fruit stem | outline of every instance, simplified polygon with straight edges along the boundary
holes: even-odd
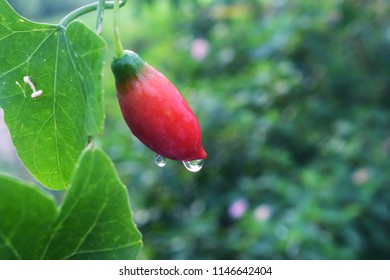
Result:
[[[95,2],[95,3],[88,4],[77,9],[65,16],[59,23],[59,25],[65,27],[69,25],[72,21],[81,16],[86,14],[97,10],[99,6],[99,2]],[[104,9],[113,9],[114,7],[114,1],[109,1],[104,4]],[[123,7],[126,4],[127,0],[121,0],[120,3],[119,7]]]
[[[122,56],[124,52],[123,46],[122,46],[120,38],[119,25],[119,10],[120,6],[119,4],[119,0],[115,0],[114,3],[114,36],[115,54],[117,58],[118,58]]]

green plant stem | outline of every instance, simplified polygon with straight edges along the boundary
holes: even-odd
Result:
[[[115,54],[117,58],[121,57],[123,55],[124,51],[123,47],[121,43],[119,29],[119,10],[120,6],[119,4],[119,0],[115,0],[114,5],[114,40],[115,50]]]
[[[102,31],[103,22],[105,6],[105,0],[99,0],[98,4],[97,13],[95,29],[96,34],[100,35]]]
[[[95,31],[97,35],[100,35],[102,32],[103,22],[104,16],[105,4],[106,0],[99,0],[97,10],[97,14],[95,27]],[[94,146],[94,139],[93,135],[89,135],[88,138],[87,147],[89,148],[93,148]]]
[[[97,10],[99,6],[99,2],[95,2],[81,7],[75,10],[67,15],[60,21],[59,25],[66,27],[68,25],[74,20],[79,17],[86,14]],[[109,1],[104,3],[104,9],[113,9],[114,7],[114,1]],[[123,7],[126,4],[127,0],[124,0],[120,1],[119,7]]]

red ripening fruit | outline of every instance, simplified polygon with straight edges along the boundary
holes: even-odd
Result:
[[[185,100],[178,91],[167,78],[151,66],[144,62],[136,53],[126,50],[122,56],[113,60],[111,67],[115,77],[117,94],[118,99],[123,116],[132,133],[143,143],[157,154],[173,160],[189,161],[199,159],[205,159],[207,155],[202,146],[202,136],[198,120]]]

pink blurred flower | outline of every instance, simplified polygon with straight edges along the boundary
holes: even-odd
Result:
[[[255,219],[259,221],[264,221],[268,220],[271,216],[272,215],[272,211],[270,206],[266,204],[261,204],[263,205],[260,205],[255,209],[253,214]]]
[[[231,218],[236,219],[240,218],[247,210],[248,208],[248,203],[247,199],[243,198],[239,198],[236,200],[229,206],[228,211],[229,214]]]
[[[365,183],[369,180],[371,176],[370,171],[368,168],[361,168],[357,170],[352,174],[352,180],[357,186],[361,185]]]
[[[201,38],[197,38],[199,39],[196,39],[192,42],[190,52],[191,50],[191,56],[192,56],[194,60],[199,61],[203,60],[207,55],[209,51],[209,42],[205,39]]]

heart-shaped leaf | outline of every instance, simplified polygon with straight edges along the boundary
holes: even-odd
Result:
[[[62,26],[35,23],[19,16],[8,4],[5,0],[0,0],[0,106],[4,109],[5,121],[10,131],[12,139],[21,160],[34,177],[48,188],[59,190],[65,189],[69,186],[70,178],[77,160],[87,142],[88,136],[101,132],[103,125],[103,112],[101,92],[101,70],[105,45],[102,39],[80,22],[73,22],[66,30]],[[32,98],[33,86],[42,92],[40,97]],[[30,79],[32,84],[26,83],[26,79]]]
[[[142,247],[141,235],[132,220],[132,214],[126,188],[120,181],[110,160],[101,150],[93,149],[83,153],[77,164],[70,188],[61,207],[57,211],[52,199],[37,189],[19,181],[0,175],[0,259],[135,259]]]
[[[30,185],[12,178],[0,175],[0,259],[39,259],[48,241],[50,233],[49,229],[55,220],[57,212],[54,200],[43,192]]]

